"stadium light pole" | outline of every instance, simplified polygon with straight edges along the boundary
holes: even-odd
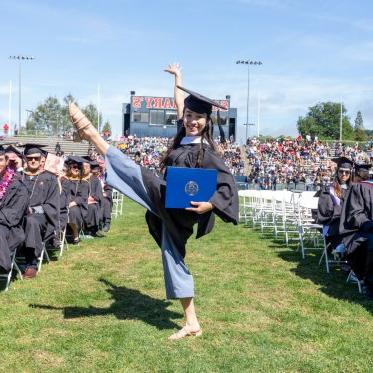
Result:
[[[248,138],[248,134],[249,118],[249,110],[250,90],[250,65],[252,65],[259,66],[263,64],[261,61],[243,60],[238,60],[237,59],[236,64],[242,64],[247,65],[247,93],[246,112],[246,124],[245,122],[246,130],[246,143]]]
[[[14,60],[18,60],[19,66],[19,78],[18,76],[19,82],[19,119],[18,128],[20,131],[21,127],[21,121],[22,117],[21,110],[21,96],[22,98],[21,89],[22,84],[21,81],[22,81],[21,78],[22,73],[21,66],[22,61],[34,60],[35,58],[31,56],[27,56],[20,55],[16,56],[9,56],[9,59]]]

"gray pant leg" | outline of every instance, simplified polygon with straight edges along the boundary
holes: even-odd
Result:
[[[106,155],[107,171],[107,183],[147,209],[157,215],[156,209],[145,188],[140,167],[116,148],[110,147]],[[194,283],[193,278],[185,264],[183,258],[177,249],[175,244],[163,225],[162,230],[162,242],[161,246],[166,292],[167,298],[174,299],[194,297]]]
[[[177,249],[171,237],[168,233],[164,225],[162,227],[162,242],[161,246],[163,267],[166,292],[167,299],[176,299],[194,297],[194,284],[193,277],[186,266],[183,258]]]
[[[145,188],[143,181],[140,167],[133,161],[119,150],[110,146],[106,155],[106,166],[107,164],[106,179],[107,183],[128,197],[141,205],[147,209],[153,212],[153,203],[149,197]]]

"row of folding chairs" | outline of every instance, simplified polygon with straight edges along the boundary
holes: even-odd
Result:
[[[114,189],[113,188],[112,199],[113,203],[112,212],[112,217],[115,218],[122,215],[123,213],[123,207],[124,199],[124,195],[118,191]]]
[[[17,257],[17,250],[14,250],[11,256],[11,268],[9,272],[5,274],[0,274],[0,278],[4,279],[5,283],[4,291],[8,291],[14,271],[16,272],[21,281],[23,279],[22,272],[17,262],[24,258]],[[123,211],[124,195],[117,191],[118,190],[113,190],[113,197],[112,218],[116,218],[122,215]],[[45,242],[43,242],[42,250],[40,255],[37,259],[37,271],[40,272],[41,271],[43,262],[50,263],[50,258]],[[66,228],[60,233],[59,242],[59,246],[56,251],[59,259],[62,256],[65,250],[68,249],[68,244],[66,236]],[[81,231],[79,236],[83,239],[86,237],[83,231]]]
[[[298,242],[298,249],[301,254],[303,260],[306,256],[306,252],[312,250],[320,250],[322,253],[319,261],[319,265],[325,262],[325,268],[328,274],[331,266],[339,266],[348,263],[344,260],[340,260],[335,254],[329,254],[329,248],[322,233],[323,227],[314,222],[313,211],[316,211],[318,207],[318,198],[314,196],[315,191],[302,191],[302,192],[282,190],[239,190],[240,203],[239,215],[240,221],[255,228],[259,228],[262,233],[270,231],[277,240],[282,236],[287,247],[292,240]],[[359,292],[361,292],[361,284],[352,271],[348,275],[347,282],[356,282],[358,286]]]

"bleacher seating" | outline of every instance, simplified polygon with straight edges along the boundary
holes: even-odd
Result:
[[[30,137],[32,136],[19,136],[15,137],[7,137],[3,140],[4,142],[25,143],[35,143],[48,146],[44,150],[54,153],[57,142],[60,144],[61,149],[65,154],[69,155],[73,154],[82,156],[87,155],[90,147],[90,145],[88,142],[84,141],[80,143],[75,142],[72,140],[62,138],[55,136],[48,137],[46,136]]]

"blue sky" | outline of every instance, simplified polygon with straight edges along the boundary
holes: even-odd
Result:
[[[231,105],[239,109],[239,125],[246,121],[247,72],[245,66],[235,65],[237,59],[262,60],[263,66],[251,68],[250,122],[257,123],[257,103],[260,96],[260,120],[261,132],[267,134],[295,134],[297,118],[307,113],[308,107],[322,101],[344,101],[351,119],[355,119],[357,110],[362,110],[365,127],[373,130],[373,1],[322,0],[305,1],[287,0],[226,0],[152,1],[116,0],[80,2],[68,0],[60,1],[14,1],[0,0],[1,23],[0,94],[0,124],[8,120],[8,82],[13,81],[13,95],[12,116],[15,122],[18,118],[18,70],[16,62],[8,60],[9,55],[33,55],[36,59],[23,65],[22,84],[23,118],[27,117],[25,109],[33,109],[49,95],[61,98],[71,91],[80,104],[96,103],[97,85],[101,85],[101,106],[104,118],[110,120],[115,134],[119,134],[121,126],[121,103],[128,102],[130,89],[141,95],[172,95],[172,78],[161,70],[170,62],[180,62],[183,67],[185,86],[218,99],[231,94]],[[241,124],[239,133],[246,131]]]

